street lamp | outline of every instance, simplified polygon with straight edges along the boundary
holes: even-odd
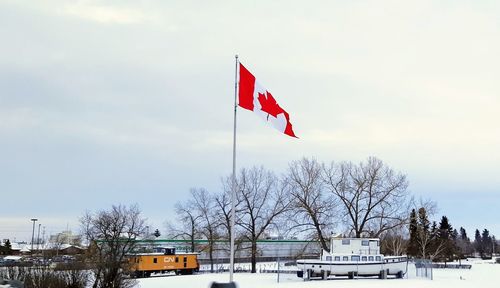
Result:
[[[33,254],[33,251],[34,247],[33,249],[34,238],[35,222],[39,220],[36,218],[32,218],[31,221],[33,221],[32,239],[31,244],[31,254]]]

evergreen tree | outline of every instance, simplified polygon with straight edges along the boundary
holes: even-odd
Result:
[[[436,240],[438,236],[438,232],[437,225],[436,221],[433,221],[432,224],[430,231],[431,238],[432,240]]]
[[[466,231],[463,227],[460,227],[460,239],[465,241],[468,240],[467,234]]]
[[[415,209],[412,209],[410,216],[409,231],[410,237],[407,248],[407,255],[410,256],[418,256],[418,250],[419,252],[417,239],[418,239],[417,233],[418,229],[417,217]]]
[[[497,242],[495,236],[490,237],[492,238],[492,256],[496,254],[495,253],[497,252]]]
[[[418,211],[417,228],[416,242],[418,243],[418,252],[417,256],[425,259],[429,256],[430,252],[431,244],[432,240],[432,236],[429,230],[430,223],[427,216],[425,208],[421,207]]]
[[[451,239],[451,236],[453,232],[453,229],[449,222],[447,217],[446,216],[442,216],[439,226],[438,237],[442,239],[447,239],[445,240]]]
[[[456,230],[454,231],[451,224],[446,216],[442,216],[437,233],[437,243],[442,246],[442,250],[440,254],[441,254],[445,261],[453,261],[455,252],[456,251],[454,239],[456,239],[457,235],[458,234]]]
[[[492,240],[488,230],[486,229],[484,229],[481,236],[482,246],[482,250],[483,250],[485,255],[491,255],[492,251]]]
[[[156,229],[153,234],[157,239],[159,236],[161,236],[161,234],[159,230],[157,229]]]
[[[12,247],[9,239],[6,239],[4,245],[4,247],[8,249],[9,250],[11,250]]]
[[[431,259],[435,259],[437,257],[441,254],[442,246],[439,235],[439,230],[438,230],[436,221],[433,221],[429,232],[430,238],[429,251],[429,255]]]
[[[11,244],[9,239],[5,239],[3,246],[0,242],[0,255],[11,255],[12,253]]]
[[[469,238],[468,238],[466,230],[462,227],[460,227],[460,230],[458,238],[456,241],[457,249],[457,254],[458,254],[460,258],[464,258],[466,256],[471,255],[473,251],[472,246],[472,245]]]
[[[480,253],[479,254],[482,259],[484,256],[484,248],[482,242],[482,238],[480,233],[478,229],[476,229],[475,232],[475,236],[474,247],[476,251],[476,253]]]

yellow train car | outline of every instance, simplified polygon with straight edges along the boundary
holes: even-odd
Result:
[[[155,247],[151,253],[138,253],[129,255],[129,259],[130,269],[132,276],[140,278],[143,277],[148,277],[153,273],[175,272],[175,274],[188,275],[199,270],[198,253],[176,253],[175,248],[171,247],[166,248],[164,247]]]

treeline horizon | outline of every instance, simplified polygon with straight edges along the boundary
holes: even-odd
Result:
[[[303,239],[318,241],[322,249],[329,251],[329,239],[335,231],[346,237],[376,237],[382,240],[381,251],[395,255],[407,254],[411,256],[438,259],[444,258],[449,259],[466,255],[468,250],[461,250],[457,247],[477,247],[460,241],[457,230],[445,221],[438,227],[434,220],[430,225],[420,227],[410,223],[414,213],[423,209],[426,219],[435,215],[437,210],[437,204],[431,200],[417,200],[408,190],[409,183],[405,174],[396,171],[377,158],[369,157],[364,162],[356,163],[347,161],[339,162],[320,162],[313,158],[304,158],[290,162],[286,171],[279,175],[261,166],[240,169],[235,176],[235,228],[236,241],[243,240],[250,242],[251,259],[253,272],[255,268],[257,249],[256,241],[272,235],[282,238],[299,237]],[[230,231],[231,194],[233,183],[231,175],[223,177],[220,192],[211,193],[204,188],[191,188],[190,199],[175,203],[176,221],[166,221],[167,238],[191,240],[191,250],[195,251],[195,239],[208,239],[206,251],[213,262],[214,241],[220,239],[229,239]],[[414,229],[420,232],[420,236],[416,236]]]
[[[374,156],[362,162],[321,162],[313,158],[304,158],[290,162],[286,171],[279,175],[261,166],[240,169],[235,176],[235,233],[237,242],[244,240],[251,243],[250,248],[253,267],[256,261],[257,249],[256,241],[271,236],[282,238],[298,238],[317,241],[324,250],[329,250],[329,239],[334,233],[347,237],[376,237],[382,240],[381,252],[396,255],[407,254],[414,257],[437,259],[451,259],[477,253],[483,257],[492,253],[496,244],[495,236],[490,234],[488,228],[476,229],[473,242],[468,236],[464,228],[454,229],[445,215],[439,223],[430,220],[437,212],[437,204],[431,200],[417,200],[408,190],[409,183],[405,174],[396,171]],[[191,250],[195,251],[195,239],[206,239],[208,243],[206,250],[212,261],[215,240],[231,238],[231,195],[233,188],[232,176],[223,177],[220,192],[212,193],[203,188],[192,188],[188,199],[175,203],[176,221],[166,221],[166,237],[191,241]],[[0,246],[0,254],[6,254],[10,249],[10,240]],[[160,232],[157,228],[154,234],[145,231],[146,236],[160,237]]]

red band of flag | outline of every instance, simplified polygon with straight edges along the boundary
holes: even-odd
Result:
[[[280,107],[272,95],[257,82],[255,77],[240,63],[239,68],[239,82],[238,105],[243,108],[252,111],[259,116],[265,121],[270,124],[275,128],[285,134],[297,138],[293,131],[289,115],[284,109]]]

